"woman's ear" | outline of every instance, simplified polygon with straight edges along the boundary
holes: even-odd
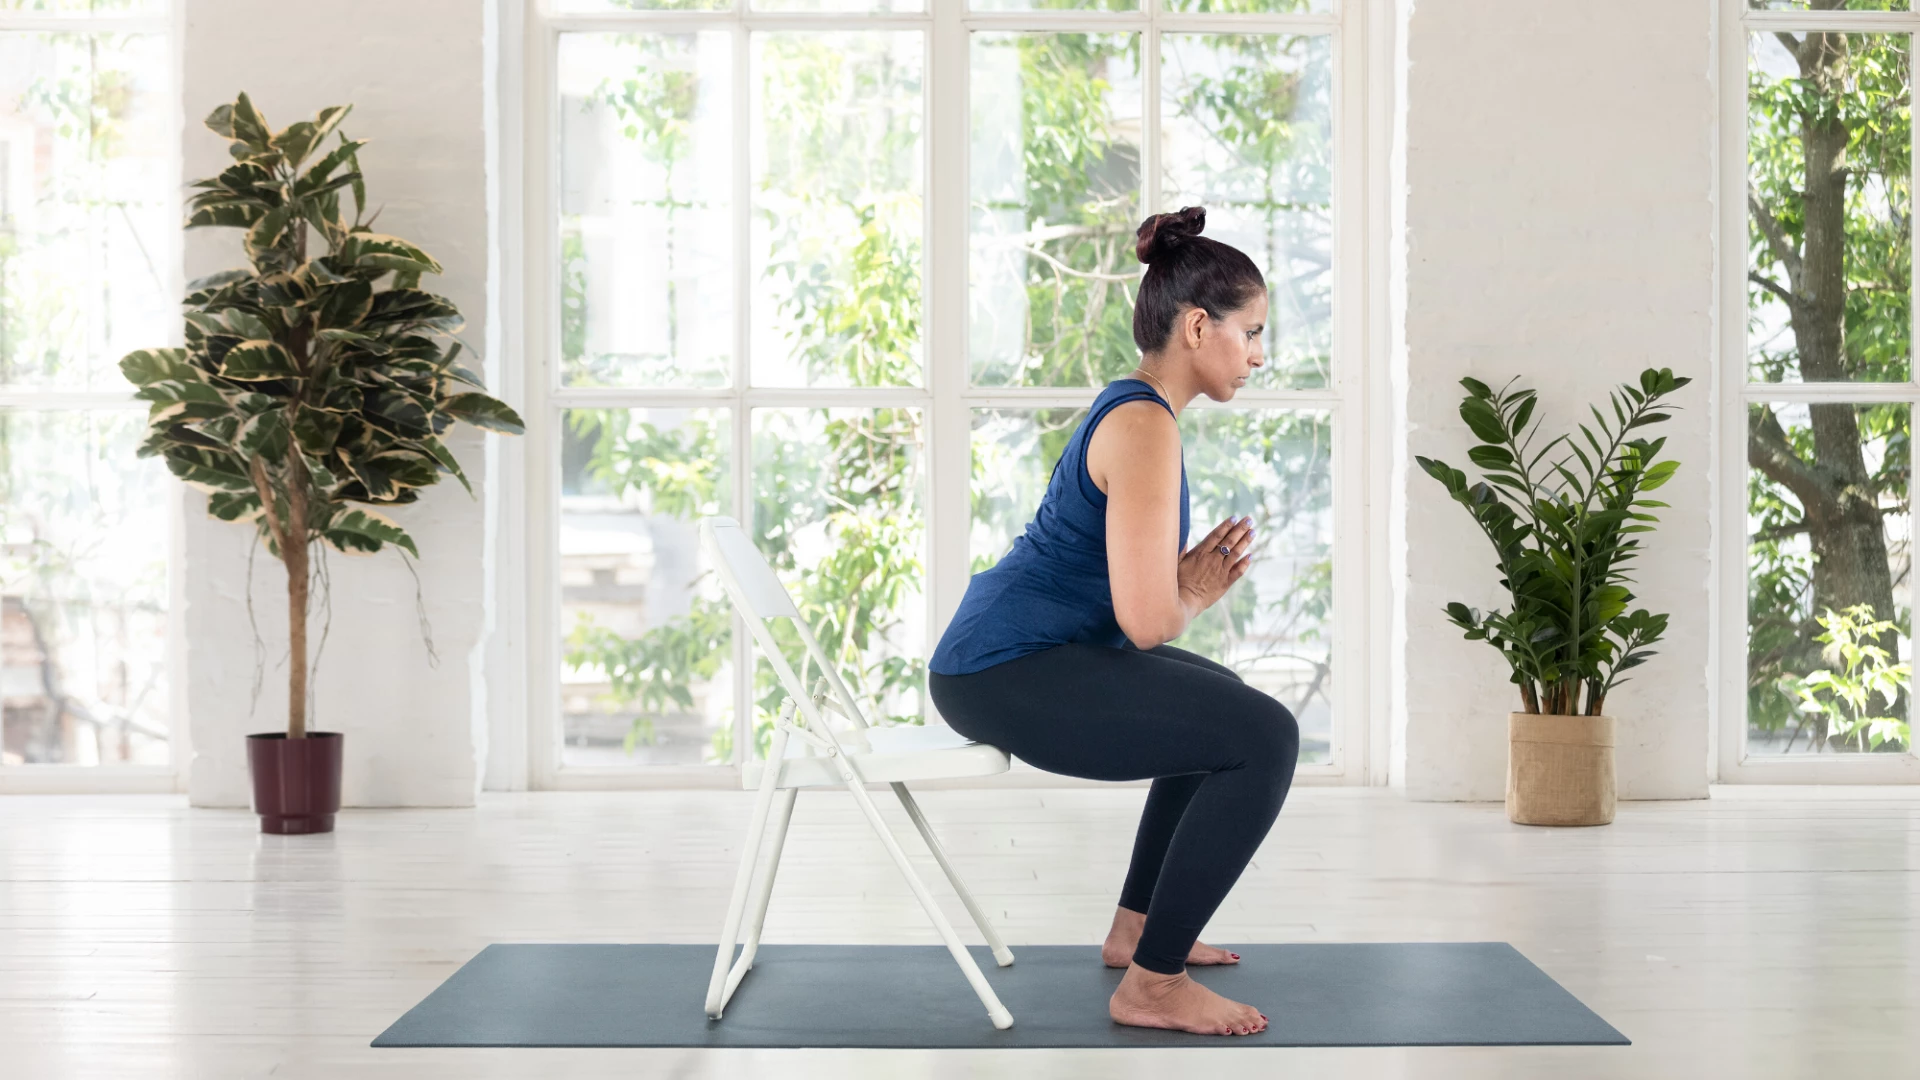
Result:
[[[1182,312],[1179,318],[1178,323],[1181,339],[1188,348],[1196,350],[1202,346],[1206,320],[1208,316],[1205,310],[1198,307],[1191,307]]]

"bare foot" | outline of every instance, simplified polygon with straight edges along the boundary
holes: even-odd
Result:
[[[1112,968],[1129,968],[1144,926],[1145,914],[1118,907],[1113,925],[1102,949],[1102,958],[1105,965]],[[1238,964],[1240,958],[1237,954],[1196,941],[1185,962],[1190,965]]]
[[[1193,980],[1186,973],[1167,975],[1152,972],[1134,965],[1129,967],[1119,987],[1110,1000],[1110,1015],[1115,1022],[1125,1025],[1171,1029],[1201,1034],[1253,1034],[1267,1029],[1267,1018],[1254,1007],[1222,997]]]

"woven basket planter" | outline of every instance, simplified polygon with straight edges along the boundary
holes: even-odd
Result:
[[[1602,716],[1530,714],[1510,713],[1510,747],[1505,805],[1509,819],[1518,824],[1554,826],[1606,825],[1613,820],[1616,800],[1613,718]]]

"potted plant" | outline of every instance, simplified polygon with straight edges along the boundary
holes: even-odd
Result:
[[[1415,458],[1465,508],[1492,544],[1512,609],[1485,613],[1454,601],[1444,609],[1469,640],[1488,641],[1507,660],[1524,709],[1510,714],[1506,807],[1510,820],[1526,825],[1591,825],[1611,822],[1615,805],[1614,722],[1603,710],[1624,672],[1645,662],[1666,628],[1667,616],[1629,607],[1634,598],[1626,571],[1662,503],[1642,496],[1668,482],[1679,463],[1657,460],[1666,439],[1630,437],[1630,433],[1668,419],[1673,408],[1662,399],[1692,381],[1664,369],[1646,369],[1635,386],[1625,384],[1610,394],[1612,420],[1590,405],[1595,427],[1579,425],[1580,441],[1565,434],[1534,450],[1534,390],[1495,390],[1469,377],[1459,413],[1480,443],[1467,452],[1486,478],[1470,485],[1462,472],[1438,460]]]
[[[256,809],[266,833],[330,832],[340,799],[341,734],[308,730],[308,618],[318,544],[348,554],[372,554],[392,545],[417,558],[414,539],[378,509],[415,502],[421,489],[449,473],[473,490],[441,436],[457,420],[498,432],[521,433],[523,424],[511,408],[483,392],[480,377],[458,362],[461,345],[447,340],[463,323],[450,300],[418,287],[422,276],[442,269],[426,252],[399,238],[373,232],[356,152],[366,143],[341,135],[327,150],[349,107],[331,107],[275,133],[245,94],[209,114],[205,125],[228,140],[234,163],[216,177],[197,182],[186,225],[242,228],[249,266],[191,282],[185,302],[185,348],[135,350],[120,367],[152,409],[141,456],[161,455],[174,475],[209,494],[208,512],[221,520],[250,523],[287,571],[290,647],[287,731],[249,735],[248,754]],[[351,192],[353,216],[343,215],[342,192]]]

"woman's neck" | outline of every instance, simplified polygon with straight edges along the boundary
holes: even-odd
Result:
[[[1166,398],[1176,418],[1199,393],[1190,377],[1190,373],[1183,366],[1170,363],[1159,355],[1148,355],[1136,367],[1135,372],[1144,373],[1151,377],[1140,380],[1153,387]]]

